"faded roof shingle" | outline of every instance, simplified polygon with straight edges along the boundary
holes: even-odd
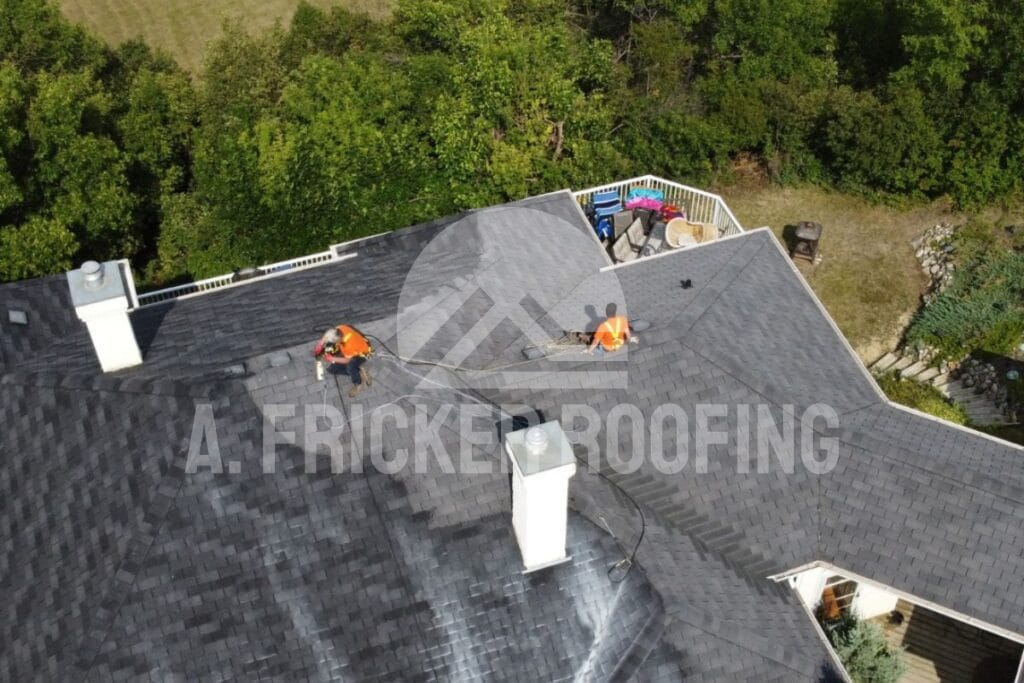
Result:
[[[1024,484],[1019,449],[887,405],[766,230],[610,269],[568,192],[517,203],[540,213],[516,236],[502,211],[474,213],[446,235],[459,216],[347,246],[359,255],[346,261],[132,312],[146,361],[138,368],[102,376],[58,277],[0,286],[5,298],[30,311],[30,330],[0,329],[4,507],[0,511],[4,557],[0,583],[10,595],[0,667],[11,679],[42,671],[65,678],[80,670],[97,677],[188,675],[341,677],[509,676],[551,680],[583,672],[589,681],[636,675],[646,680],[824,680],[836,676],[827,654],[793,593],[765,577],[814,560],[825,560],[1010,630],[1024,632],[1023,607],[1005,594],[1008,583],[1024,583],[1020,528]],[[638,501],[649,523],[624,602],[613,599],[604,569],[619,557],[612,540],[585,520],[609,527],[619,539],[634,539],[640,522],[630,502],[596,475],[581,471],[573,482],[572,565],[535,580],[515,577],[516,554],[507,525],[508,487],[504,476],[468,476],[438,471],[390,474],[302,474],[298,447],[281,447],[278,475],[255,476],[265,403],[327,401],[348,416],[349,401],[313,378],[306,348],[321,330],[344,319],[394,345],[402,322],[442,313],[416,342],[417,357],[441,360],[497,304],[518,305],[545,334],[592,323],[609,300],[653,324],[625,354],[597,359],[568,354],[527,364],[520,359],[530,336],[507,321],[470,333],[464,373],[441,373],[452,387],[501,400],[523,403],[556,418],[565,404],[586,403],[605,416],[618,402],[635,404],[647,420],[661,403],[676,403],[692,417],[697,405],[722,402],[731,410],[712,426],[734,433],[739,405],[782,418],[783,406],[828,403],[841,415],[839,429],[796,424],[841,439],[839,465],[829,474],[741,471],[735,437],[707,452],[707,472],[695,471],[696,452],[679,474],[663,475],[646,459],[635,472],[619,473],[602,453],[600,471]],[[182,474],[196,403],[213,403],[223,452],[242,474]],[[367,407],[411,398],[426,368],[407,368],[379,348]],[[452,282],[498,283],[535,278],[537,298],[500,286],[451,300]],[[55,366],[46,349],[54,335],[65,335],[71,359]],[[536,390],[528,380],[570,369],[573,381]],[[626,385],[604,390],[596,370],[625,370]],[[693,442],[695,424],[663,442],[672,453]],[[412,437],[396,428],[379,447],[392,454]],[[544,243],[545,227],[557,223],[576,230]],[[620,453],[636,448],[629,430],[619,430]],[[445,427],[444,443],[460,448],[455,430]],[[487,373],[516,361],[524,372]],[[501,458],[498,444],[477,456]],[[512,632],[540,634],[518,643]],[[411,270],[416,287],[402,291]]]

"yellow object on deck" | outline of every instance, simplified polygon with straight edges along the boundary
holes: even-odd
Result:
[[[690,222],[683,218],[677,218],[668,222],[666,226],[666,241],[673,249],[712,241],[718,238],[718,229],[714,224]]]

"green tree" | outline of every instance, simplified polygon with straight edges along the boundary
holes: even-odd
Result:
[[[964,83],[964,78],[974,59],[979,56],[987,31],[983,21],[987,12],[987,3],[976,0],[898,0],[898,11],[901,15],[902,33],[901,40],[907,63],[903,70],[917,87],[941,97],[959,91]]]
[[[62,18],[56,5],[45,0],[6,0],[0,4],[0,60],[8,60],[15,64],[24,74],[44,70],[56,72],[86,68],[100,68],[107,60],[102,44],[79,27],[69,23]]]
[[[393,28],[404,42],[389,42],[385,32],[358,38],[351,28],[360,22],[343,12],[324,13],[303,7],[290,30],[250,39],[233,30],[212,49],[201,92],[200,125],[196,130],[192,170],[196,200],[215,226],[229,234],[240,255],[260,262],[325,248],[330,243],[409,224],[459,209],[483,205],[563,187],[574,177],[603,177],[608,169],[625,166],[610,134],[616,123],[606,93],[622,81],[610,43],[591,39],[565,21],[562,2],[466,4],[411,0],[400,5]],[[286,72],[280,68],[281,56],[296,67]]]
[[[10,63],[2,63],[0,67],[0,217],[11,217],[15,208],[23,201],[24,197],[19,181],[15,174],[25,155],[23,144],[25,137],[23,132],[27,85],[17,69]]]
[[[146,175],[139,184],[153,185],[146,190],[163,195],[184,189],[189,173],[191,138],[197,115],[196,104],[192,88],[187,76],[179,72],[165,73],[144,69],[134,75],[128,87],[126,108],[118,120],[117,125],[123,148],[138,172]]]
[[[281,44],[283,35],[279,29],[270,30],[261,36],[252,36],[236,24],[225,24],[223,36],[208,50],[204,65],[200,98],[200,106],[203,125],[215,128],[218,132],[222,129],[237,130],[256,121],[276,104],[286,81],[287,72],[281,56]]]
[[[859,90],[873,90],[886,82],[890,74],[904,64],[904,55],[901,43],[901,19],[893,0],[837,0],[832,25],[836,35],[836,57],[840,81]]]
[[[833,56],[835,40],[831,30],[833,0],[770,2],[763,0],[721,0],[714,5],[716,20],[706,72],[699,81],[698,91],[708,119],[725,140],[729,153],[752,152],[761,156],[776,180],[798,176],[815,177],[820,175],[808,142],[813,138],[827,93],[836,82],[836,64]]]
[[[901,650],[890,645],[879,627],[874,624],[851,617],[848,617],[828,631],[829,638],[844,667],[855,683],[896,683],[907,669]]]
[[[356,51],[339,59],[310,55],[289,77],[275,106],[266,110],[253,124],[243,126],[236,121],[204,126],[197,142],[194,165],[197,196],[218,224],[229,226],[240,252],[260,262],[322,249],[331,243],[398,226],[437,214],[428,212],[449,207],[415,201],[430,176],[430,154],[408,121],[422,104],[404,72],[380,57]]]
[[[860,93],[844,87],[837,90],[829,100],[828,121],[825,127],[824,148],[822,152],[841,185],[849,188],[915,196],[921,196],[940,188],[945,149],[940,131],[927,111],[923,94],[907,84],[893,84],[884,91],[880,99],[869,93]]]
[[[834,8],[833,0],[719,0],[714,4],[717,17],[716,30],[712,41],[717,62],[742,64],[744,80],[751,80],[762,77],[784,80],[796,79],[811,83],[825,83],[834,78],[835,66],[833,61],[834,37],[830,29]]]
[[[16,280],[40,276],[69,269],[72,264],[72,258],[78,247],[73,233],[55,220],[39,216],[34,216],[20,226],[0,226],[0,281]]]
[[[150,263],[145,275],[149,281],[165,285],[190,278],[201,279],[218,275],[251,265],[255,262],[255,254],[247,252],[247,247],[238,243],[229,226],[216,220],[209,209],[194,194],[181,193],[168,196],[162,205],[163,217],[158,242],[158,258]]]
[[[612,5],[619,10],[627,13],[634,24],[644,24],[664,20],[677,24],[684,31],[688,31],[694,28],[702,20],[706,17],[709,7],[709,0],[613,0]]]
[[[137,240],[131,231],[136,200],[129,190],[126,175],[127,164],[124,155],[109,135],[111,98],[89,71],[59,75],[41,73],[36,80],[36,93],[29,107],[27,128],[34,151],[34,177],[38,190],[54,219],[74,232],[93,258],[109,258],[132,254]]]
[[[986,25],[987,29],[987,44],[980,52],[980,62],[984,70],[985,82],[994,88],[1004,102],[1010,105],[1021,105],[1024,101],[1024,15],[1017,0],[989,0]]]
[[[576,144],[582,140],[596,141],[610,137],[610,118],[602,114],[609,104],[604,93],[613,86],[616,77],[611,47],[602,41],[590,41],[547,7],[535,8],[530,22],[516,21],[498,5],[482,15],[470,12],[456,21],[458,29],[443,28],[436,42],[421,38],[424,43],[442,45],[448,56],[450,88],[433,102],[430,141],[457,205],[475,206],[565,185],[565,171],[576,163]]]
[[[327,56],[340,57],[350,50],[360,49],[378,52],[395,50],[398,46],[393,44],[385,27],[365,14],[347,11],[344,7],[332,7],[327,12],[302,0],[297,7],[288,31],[284,36],[280,51],[283,62],[288,68],[296,68],[306,56],[317,54]]]
[[[140,268],[157,254],[160,229],[165,213],[163,204],[179,193],[188,191],[192,174],[192,137],[198,118],[196,97],[188,77],[177,69],[156,70],[149,65],[132,68],[123,87],[125,94],[116,124],[127,165],[126,173],[130,191],[138,200],[132,230],[138,241],[136,254],[141,257]]]
[[[1016,179],[1010,167],[1014,150],[1010,147],[1013,130],[1012,116],[1004,104],[997,99],[989,86],[980,84],[971,90],[959,112],[948,143],[950,150],[949,167],[945,177],[950,191],[962,207],[979,208],[988,202],[1009,192]]]
[[[636,74],[636,87],[644,96],[664,103],[674,108],[684,105],[691,88],[700,55],[700,46],[688,40],[688,36],[678,22],[670,18],[656,18],[648,22],[638,23],[631,28],[631,48],[630,59]]]

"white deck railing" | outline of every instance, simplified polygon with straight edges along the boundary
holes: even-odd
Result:
[[[690,220],[707,223],[712,223],[718,227],[720,235],[725,236],[743,233],[742,228],[720,196],[651,175],[646,175],[572,193],[582,206],[586,206],[594,194],[599,191],[616,190],[623,200],[630,189],[640,187],[661,190],[665,195],[666,201],[684,207]],[[339,247],[351,246],[376,235],[332,246],[329,250],[271,264],[260,266],[252,276],[248,277],[233,273],[139,294],[136,298],[136,306],[145,306],[198,295],[211,291],[256,282],[286,273],[315,267],[347,259],[356,256],[356,252],[339,253]]]
[[[357,253],[351,252],[339,255],[337,248],[344,245],[333,245],[330,250],[262,266],[256,269],[259,272],[250,277],[240,277],[236,272],[137,295],[138,306],[144,306],[193,296],[215,290],[262,280],[298,270],[303,270],[354,257]]]
[[[659,190],[664,193],[666,202],[685,208],[689,220],[697,222],[714,224],[719,230],[720,237],[742,233],[743,229],[724,201],[721,196],[651,175],[646,175],[573,192],[579,203],[586,208],[595,193],[614,190],[624,202],[627,194],[632,188],[645,188]]]

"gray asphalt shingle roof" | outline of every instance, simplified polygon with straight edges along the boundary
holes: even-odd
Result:
[[[885,401],[766,230],[610,269],[569,193],[555,193],[502,208],[434,222],[354,244],[350,260],[132,312],[132,321],[146,357],[142,367],[101,376],[83,325],[75,318],[62,276],[0,286],[4,305],[28,311],[30,326],[16,328],[0,315],[0,543],[0,586],[5,594],[0,669],[6,677],[131,677],[486,678],[696,680],[820,680],[835,677],[828,656],[792,591],[765,577],[821,559],[1016,632],[1024,632],[1024,605],[1009,587],[1024,584],[1024,463],[1020,449],[893,407]],[[599,476],[581,469],[571,483],[570,564],[523,578],[508,523],[509,489],[506,474],[468,475],[439,470],[330,474],[323,454],[316,474],[303,473],[304,453],[296,446],[279,446],[277,473],[259,474],[264,406],[271,403],[330,404],[351,420],[353,400],[313,377],[308,347],[321,330],[344,320],[419,358],[442,360],[458,347],[465,372],[430,375],[465,393],[529,406],[555,419],[566,404],[586,404],[605,417],[617,403],[635,404],[646,418],[667,401],[687,412],[688,464],[678,474],[661,474],[646,457],[631,474],[617,473],[603,448],[597,466],[642,506],[648,525],[627,583],[611,584],[606,571],[636,539],[641,523],[631,502]],[[840,439],[840,463],[829,474],[739,471],[736,437],[708,449],[706,472],[696,472],[694,408],[711,402],[731,406],[712,426],[735,434],[737,406],[759,406],[778,419],[785,405],[830,404],[841,416],[838,429],[816,431]],[[572,353],[524,364],[525,323],[551,335],[592,324],[609,300],[652,325],[626,353],[601,359]],[[466,397],[419,381],[429,367],[401,365],[382,348],[371,363],[376,382],[359,400],[366,410],[393,401],[415,402],[435,416],[439,401]],[[224,463],[237,462],[240,474],[183,471],[196,405],[213,404]],[[391,457],[411,444],[412,434],[398,427],[361,455]],[[626,371],[626,384],[597,391],[604,369]],[[617,441],[620,454],[650,448],[621,428]],[[441,441],[454,453],[463,445],[449,414]],[[498,442],[472,448],[479,459],[501,459]],[[664,451],[679,453],[681,435],[667,431]],[[304,434],[299,417],[278,425]]]

